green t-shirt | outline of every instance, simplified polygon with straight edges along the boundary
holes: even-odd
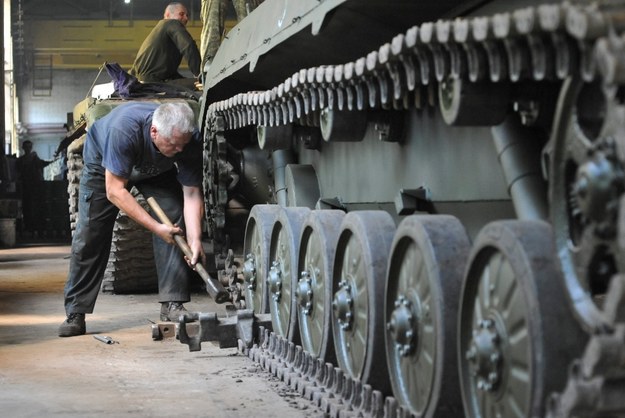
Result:
[[[143,82],[162,82],[183,77],[177,71],[183,57],[187,60],[190,71],[197,77],[200,71],[200,53],[194,40],[181,22],[175,19],[163,19],[158,23],[144,41],[140,48],[130,73]]]

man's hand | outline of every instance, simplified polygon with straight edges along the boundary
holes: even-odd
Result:
[[[165,224],[159,224],[155,232],[161,239],[169,244],[174,245],[176,244],[174,237],[176,235],[183,235],[183,230],[176,225],[172,227]]]
[[[199,187],[183,186],[184,208],[184,215],[186,230],[187,241],[193,255],[191,259],[186,261],[193,269],[198,260],[205,264],[206,258],[203,250],[201,238],[202,234],[201,228],[201,224],[203,217],[203,200],[201,191]]]
[[[199,75],[194,82],[194,86],[196,90],[201,91],[203,91],[203,84],[202,75]]]
[[[135,199],[126,188],[128,180],[120,177],[107,170],[105,172],[105,181],[107,197],[112,203],[127,214],[133,220],[161,238],[170,244],[175,244],[174,235],[178,234],[182,234],[182,230],[176,226],[168,226],[160,223],[151,217]]]
[[[194,269],[199,260],[204,266],[206,263],[206,256],[204,252],[201,240],[193,239],[187,239],[188,244],[192,252],[192,258],[190,259],[185,256],[185,259],[190,267]]]

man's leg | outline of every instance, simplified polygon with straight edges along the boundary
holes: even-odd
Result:
[[[200,42],[200,51],[202,59],[201,70],[203,73],[206,63],[210,65],[220,45],[222,35],[224,31],[224,26],[226,7],[225,0],[202,0],[201,11],[201,17],[203,24]]]
[[[191,270],[184,259],[183,255],[177,246],[168,244],[154,234],[153,241],[154,255],[159,287],[159,302],[166,304],[174,303],[181,304],[190,300],[189,281]],[[178,225],[184,230],[183,205],[182,188],[175,178],[174,171],[139,183],[136,186],[146,198],[153,197],[169,218],[171,222]],[[151,215],[158,220],[155,214],[151,211]]]
[[[84,314],[93,312],[109,256],[110,250],[113,226],[118,212],[117,208],[108,201],[103,187],[89,188],[81,181],[79,192],[79,209],[77,226],[73,237],[68,278],[65,287],[65,308],[68,318],[60,327],[59,336],[70,336],[84,334]]]
[[[22,196],[21,194],[22,202],[22,220],[25,231],[29,231],[33,236],[36,229],[34,223],[34,209],[33,205],[35,196],[33,184],[32,182],[24,182],[22,186]]]
[[[237,18],[237,22],[239,22],[248,15],[248,3],[250,3],[252,3],[247,0],[232,0],[232,1],[235,11]],[[252,5],[250,4],[250,10]]]

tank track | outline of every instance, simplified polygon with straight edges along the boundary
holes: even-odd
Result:
[[[597,6],[577,6],[567,3],[532,7],[486,17],[464,18],[423,23],[395,36],[391,42],[355,61],[339,65],[321,66],[300,70],[270,90],[242,93],[209,105],[205,119],[204,128],[207,136],[204,154],[205,174],[204,191],[207,198],[209,235],[220,247],[226,245],[224,232],[228,185],[233,171],[227,160],[227,148],[224,132],[253,125],[280,126],[295,123],[307,126],[321,126],[321,110],[402,109],[432,107],[437,104],[436,85],[452,79],[467,80],[472,83],[490,81],[494,83],[553,80],[562,80],[573,75],[581,75],[584,80],[593,80],[598,68],[609,83],[617,74],[618,61],[609,49],[625,23],[609,13],[625,6],[623,1],[606,1]],[[532,103],[519,101],[514,106],[528,124],[536,117]],[[595,61],[594,50],[599,50]]]
[[[71,234],[73,235],[76,227],[78,215],[79,183],[84,163],[82,157],[82,148],[86,135],[83,135],[79,140],[75,141],[67,151],[68,181],[68,200]]]
[[[257,364],[263,369],[282,381],[301,396],[320,408],[325,417],[379,417],[392,418],[413,416],[391,396],[386,397],[369,385],[363,385],[357,380],[345,376],[341,369],[332,364],[313,357],[301,347],[261,327],[258,342],[249,348],[239,339],[238,350]],[[584,356],[571,366],[569,382],[562,394],[553,394],[546,418],[591,417],[600,417],[623,411],[619,398],[625,373],[625,367],[614,368],[614,364],[620,364],[625,356],[625,323],[621,319],[610,333],[593,336],[588,345]],[[618,302],[625,300],[625,278],[620,277],[612,282],[614,296],[608,305],[612,315],[623,316],[623,312],[618,313]]]
[[[391,397],[384,397],[382,393],[374,389],[369,385],[364,385],[359,381],[346,376],[341,369],[332,364],[313,357],[299,346],[261,327],[259,334],[261,340],[251,348],[247,348],[243,342],[239,340],[239,351],[260,365],[262,369],[272,374],[321,410],[324,416],[335,417],[409,417],[409,413],[397,405],[395,400]]]
[[[618,57],[624,43],[616,35],[622,31],[624,23],[617,12],[625,6],[625,1],[617,0],[586,6],[578,6],[567,3],[532,7],[486,17],[464,18],[423,23],[395,36],[391,42],[355,61],[339,65],[314,67],[300,70],[270,90],[242,93],[210,105],[206,114],[204,128],[208,136],[205,142],[205,171],[204,192],[207,197],[209,233],[219,247],[225,246],[225,206],[227,202],[227,188],[233,171],[228,162],[224,132],[254,125],[279,126],[296,123],[306,126],[321,126],[321,110],[402,109],[432,107],[437,104],[436,85],[454,79],[478,83],[483,81],[520,83],[526,81],[562,80],[577,74],[587,81],[592,80],[599,69],[606,83],[616,82],[621,69]],[[531,124],[537,117],[533,102],[520,100],[513,105],[526,123]]]
[[[242,287],[237,274],[237,269],[234,259],[234,253],[229,247],[229,238],[225,232],[226,218],[226,207],[228,203],[228,187],[232,178],[233,168],[227,161],[227,144],[224,132],[223,120],[219,118],[208,118],[205,127],[205,131],[210,133],[209,139],[204,141],[203,162],[204,167],[203,188],[206,204],[206,216],[208,238],[212,244],[212,250],[219,281],[229,290],[232,303],[239,308],[244,308],[244,302],[242,298]]]
[[[224,229],[226,221],[225,212],[228,197],[227,190],[231,171],[227,159],[227,145],[224,133],[223,119],[216,117],[206,119],[205,130],[210,135],[204,142],[204,153],[203,157],[205,174],[203,178],[203,189],[207,205],[206,215],[208,227],[208,238],[214,242],[214,254],[221,254],[227,245]]]
[[[114,226],[110,253],[101,288],[103,293],[125,294],[154,292],[158,290],[157,275],[152,246],[152,233],[139,225],[121,210],[118,215]],[[149,210],[149,206],[146,200],[137,189],[133,187],[130,192],[147,212]]]
[[[387,109],[407,109],[413,106],[435,105],[436,101],[429,87],[444,82],[450,77],[477,83],[481,81],[504,82],[559,80],[578,74],[588,81],[594,78],[598,68],[605,77],[614,78],[619,74],[613,66],[618,64],[602,53],[594,60],[595,45],[605,50],[606,36],[621,33],[623,22],[609,12],[625,5],[621,1],[583,7],[566,3],[525,8],[512,12],[468,19],[442,20],[415,26],[358,60],[340,65],[323,66],[300,70],[279,85],[267,91],[241,93],[226,100],[213,103],[209,106],[207,119],[223,116],[226,131],[252,125],[278,126],[296,122],[312,122],[318,127],[319,111],[325,108],[342,110]]]
[[[206,116],[212,143],[218,143],[225,131],[256,125],[279,126],[294,123],[309,126],[321,126],[323,110],[405,109],[444,106],[436,92],[437,87],[444,93],[447,80],[454,79],[470,82],[517,83],[564,80],[573,76],[589,82],[600,74],[604,84],[619,86],[625,81],[625,44],[622,36],[624,21],[621,17],[625,2],[618,0],[579,5],[568,3],[536,6],[490,16],[428,22],[411,28],[360,59],[340,65],[315,67],[301,70],[270,90],[244,93],[210,105]],[[611,280],[610,301],[605,309],[614,320],[613,326],[596,333],[589,342],[583,357],[572,366],[568,383],[562,394],[553,396],[549,409],[549,417],[583,416],[592,417],[625,412],[622,396],[615,396],[615,391],[621,391],[625,372],[623,348],[625,344],[625,318],[623,312],[623,277],[617,276]],[[347,382],[340,371],[329,365],[314,361],[300,348],[266,332],[259,344],[248,350],[240,347],[244,353],[303,394],[333,416],[408,416],[407,412],[394,407],[392,398],[382,399],[370,388],[359,387],[359,382]],[[211,185],[212,204],[225,205],[221,196],[226,193],[227,165],[225,153],[209,151],[208,155],[219,178]],[[513,104],[525,123],[532,124],[536,119],[536,110],[531,102],[518,101]],[[223,236],[224,223],[213,222],[214,237]],[[219,207],[210,207],[216,221],[221,220]]]

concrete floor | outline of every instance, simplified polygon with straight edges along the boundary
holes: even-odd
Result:
[[[202,343],[202,352],[189,352],[188,347],[173,339],[153,342],[150,321],[158,321],[159,305],[155,295],[100,295],[93,315],[87,315],[87,335],[69,338],[58,338],[57,328],[65,317],[63,306],[63,289],[68,267],[69,246],[33,246],[0,250],[0,415],[15,417],[171,417],[315,417],[321,415],[319,411],[234,349],[221,349],[209,343]],[[191,303],[186,305],[189,310],[223,313],[223,307],[214,304],[205,293],[193,294]],[[95,334],[109,336],[119,343],[109,345],[94,339]]]

